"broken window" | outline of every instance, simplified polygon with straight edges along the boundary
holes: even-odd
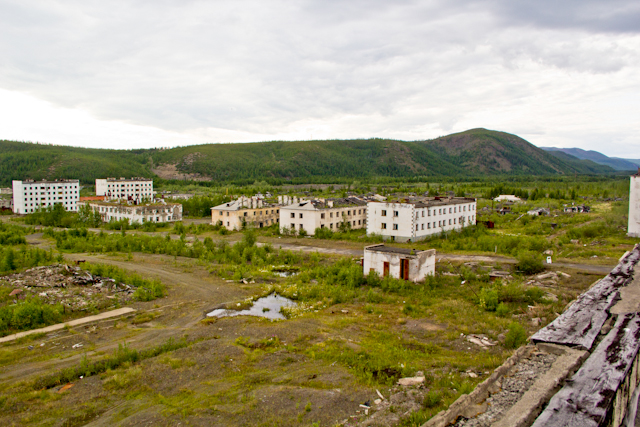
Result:
[[[385,229],[387,228],[386,224],[387,225],[386,223],[382,223],[381,225],[381,229]]]
[[[382,210],[381,212],[381,216],[385,216],[387,215],[387,211],[386,210]]]

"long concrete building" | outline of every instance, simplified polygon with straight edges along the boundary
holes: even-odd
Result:
[[[459,229],[476,223],[476,199],[461,197],[437,197],[416,201],[394,202],[374,202],[370,201],[367,205],[367,235],[379,234],[386,240],[392,240],[401,242],[421,240],[431,235]]]
[[[320,199],[304,201],[300,201],[280,208],[280,216],[279,220],[281,232],[294,232],[299,233],[302,229],[309,235],[314,235],[317,228],[327,228],[333,231],[339,230],[342,224],[348,223],[348,226],[353,229],[357,229],[366,227],[367,219],[367,200],[358,197],[352,196],[347,198],[324,200]]]
[[[24,180],[26,181],[12,180],[13,192],[13,212],[17,214],[27,214],[32,213],[40,209],[45,208],[59,204],[63,206],[66,211],[77,212],[77,204],[79,197],[79,180],[68,180],[42,181]]]
[[[640,168],[638,173],[630,177],[629,211],[628,220],[628,235],[631,237],[640,237]]]
[[[89,206],[93,211],[99,213],[103,222],[118,221],[126,219],[132,224],[137,223],[141,224],[147,222],[159,223],[181,221],[183,208],[181,204],[177,203],[168,203],[162,202],[158,203],[132,204],[125,202],[115,202],[87,201],[78,203],[80,206],[85,205]]]
[[[128,200],[140,202],[144,200],[152,200],[154,196],[153,189],[153,180],[137,177],[129,179],[123,178],[115,179],[117,178],[96,179],[96,196],[105,196],[109,199],[124,200]]]

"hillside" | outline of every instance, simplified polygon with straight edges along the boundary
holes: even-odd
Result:
[[[540,147],[540,148],[557,156],[560,153],[564,153],[575,157],[582,160],[589,160],[599,164],[608,166],[616,170],[623,171],[629,171],[634,170],[640,166],[640,163],[636,160],[609,157],[597,151],[591,150],[585,150],[577,148]]]
[[[215,144],[198,145],[162,150],[110,150],[55,146],[7,141],[0,141],[0,185],[8,185],[12,179],[36,179],[77,178],[86,183],[92,183],[96,177],[158,176],[168,179],[179,179],[242,183],[251,183],[257,180],[276,182],[330,181],[334,179],[354,179],[376,177],[427,177],[448,176],[471,177],[490,175],[520,175],[593,174],[614,172],[611,168],[569,157],[562,159],[536,147],[523,139],[511,134],[483,129],[474,129],[464,132],[426,141],[403,141],[383,139],[308,141],[275,141],[259,143]]]

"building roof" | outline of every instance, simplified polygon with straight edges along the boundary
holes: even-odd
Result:
[[[117,207],[166,207],[180,205],[182,204],[178,203],[148,203],[132,204],[124,202],[112,201],[103,201],[103,198],[99,198],[102,200],[87,200],[89,201],[82,200],[79,202],[86,202],[91,204],[95,204],[104,206]]]
[[[79,201],[104,201],[105,197],[106,196],[85,196],[79,198]]]
[[[126,178],[123,177],[119,178],[106,178],[105,180],[108,182],[120,182],[139,181],[154,181],[150,178],[138,177]]]
[[[370,251],[387,253],[391,253],[405,255],[417,255],[423,252],[432,251],[436,252],[433,249],[429,250],[420,250],[394,247],[386,246],[383,244],[374,245],[365,247],[365,251]]]
[[[465,204],[469,203],[476,202],[476,198],[458,197],[435,197],[433,198],[426,198],[419,200],[412,200],[392,202],[393,201],[383,202],[371,201],[371,203],[403,204],[412,204],[416,206],[414,207],[421,208],[449,205],[458,204]]]
[[[26,180],[14,180],[14,182],[20,182],[24,184],[52,184],[71,183],[79,183],[79,179],[71,179],[49,180],[36,181],[28,179]]]
[[[303,201],[290,205],[281,207],[284,209],[292,209],[315,210],[320,210],[341,208],[350,207],[363,207],[367,205],[367,200],[354,196],[350,196],[345,198],[337,198],[322,200],[318,199]]]

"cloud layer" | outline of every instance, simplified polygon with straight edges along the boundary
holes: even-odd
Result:
[[[13,117],[10,124],[0,122],[0,137],[66,144],[120,148],[195,143],[281,139],[387,137],[403,139],[425,139],[478,126],[515,133],[538,145],[576,146],[618,156],[640,158],[639,127],[640,97],[640,4],[632,1],[487,1],[226,1],[135,1],[4,1],[0,5],[0,109]],[[65,117],[56,124],[50,116]]]

